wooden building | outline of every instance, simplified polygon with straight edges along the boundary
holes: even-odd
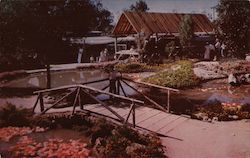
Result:
[[[206,15],[202,14],[192,14],[170,13],[163,13],[141,12],[133,12],[125,11],[120,17],[120,18],[112,33],[113,36],[116,37],[132,35],[136,37],[137,48],[141,49],[145,43],[145,39],[156,38],[154,40],[163,39],[165,44],[171,41],[175,41],[178,48],[179,42],[179,31],[180,25],[184,16],[189,14],[192,19],[194,28],[194,33],[195,35],[192,48],[193,46],[197,49],[192,49],[200,55],[202,54],[205,43],[209,40],[210,42],[213,40],[214,32],[213,25]],[[163,44],[162,49],[166,48]]]
[[[150,36],[155,34],[176,35],[178,36],[180,24],[184,15],[188,15],[186,14],[174,13],[162,13],[140,12],[131,12],[125,11],[120,17],[117,24],[114,29],[112,34],[115,36],[125,36],[133,34],[136,34],[146,36]],[[213,26],[209,19],[203,14],[187,14],[190,15],[193,21],[194,25],[194,30],[195,34],[213,34]]]

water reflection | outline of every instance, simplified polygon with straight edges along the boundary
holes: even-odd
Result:
[[[76,84],[82,83],[95,80],[102,79],[108,77],[108,74],[99,70],[86,70],[82,71],[71,71],[55,72],[51,73],[51,86],[52,88],[62,86]],[[46,73],[41,73],[37,74],[33,74],[27,77],[21,79],[17,79],[5,84],[5,87],[27,88],[35,87],[38,88],[46,88]]]

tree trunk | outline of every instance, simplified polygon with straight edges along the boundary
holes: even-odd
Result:
[[[47,89],[50,89],[51,87],[51,79],[50,68],[50,64],[47,64],[46,67],[47,81]]]

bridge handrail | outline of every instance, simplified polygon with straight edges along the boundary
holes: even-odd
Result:
[[[36,94],[48,92],[60,90],[64,89],[75,88],[79,87],[90,90],[104,94],[106,94],[114,97],[117,98],[133,102],[135,103],[144,104],[144,102],[140,100],[130,98],[118,95],[108,92],[104,91],[91,87],[83,85],[70,85],[66,86],[63,86],[55,88],[48,89],[36,91],[33,93]]]
[[[126,77],[122,77],[122,79],[136,83],[144,85],[153,87],[161,89],[166,90],[177,92],[181,92],[177,89],[172,88],[168,87],[165,87],[153,84],[140,81],[135,81]]]

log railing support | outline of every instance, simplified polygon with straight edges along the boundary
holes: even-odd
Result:
[[[167,112],[167,110],[157,103],[141,92],[139,91],[135,88],[128,84],[126,81],[122,80],[123,84],[124,83],[129,87],[141,95],[147,100],[154,105],[164,111]]]
[[[40,99],[39,97],[40,103],[40,109],[42,113],[44,110],[44,104],[43,99],[43,95],[44,94],[40,93]]]
[[[134,106],[132,106],[133,108],[132,112],[133,124],[134,129],[136,127],[135,116],[135,105],[133,101],[132,105]]]
[[[107,104],[97,99],[96,97],[89,93],[85,90],[82,89],[82,90],[85,94],[89,96],[97,102],[99,103],[112,113],[120,119],[120,121],[124,121],[124,118],[117,113],[107,105],[105,105]]]
[[[84,107],[81,101],[81,88],[79,91],[78,102],[80,109],[83,110],[84,108]]]
[[[167,105],[168,113],[170,113],[170,90],[168,90],[167,93]]]
[[[35,103],[32,110],[33,114],[35,111],[35,109],[40,99],[40,95],[41,95],[39,92]]]
[[[128,113],[125,121],[124,124],[129,124],[131,125],[130,123],[128,123],[129,117],[132,115],[132,126],[135,128],[136,125],[135,120],[135,104],[136,103],[132,102]]]
[[[76,103],[79,96],[80,88],[79,86],[76,91],[77,91],[75,97],[73,104],[72,116],[75,112],[75,109],[77,104]]]
[[[60,102],[71,94],[75,92],[75,90],[67,94],[57,101],[52,105],[44,110],[40,112],[42,113],[40,114],[43,114],[49,110],[50,109],[54,107]]]

